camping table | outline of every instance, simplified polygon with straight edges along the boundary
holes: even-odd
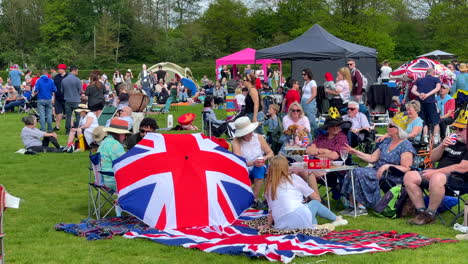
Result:
[[[330,168],[322,169],[309,169],[305,167],[296,167],[290,166],[289,169],[290,172],[306,172],[308,177],[310,177],[311,172],[324,172],[324,174],[323,178],[325,182],[326,189],[327,203],[329,209],[331,208],[330,204],[328,188],[327,175],[327,173],[341,171],[351,171],[351,175],[352,191],[353,198],[354,208],[356,208],[355,190],[354,183],[354,177],[353,172],[354,166],[351,166],[343,165],[341,166],[331,166]],[[358,213],[354,209],[354,217],[357,217],[356,213]]]

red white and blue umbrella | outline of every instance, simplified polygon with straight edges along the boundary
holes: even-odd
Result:
[[[424,77],[428,68],[434,68],[436,77],[439,77],[442,83],[446,83],[450,85],[453,83],[453,73],[449,69],[439,62],[435,60],[424,57],[421,57],[406,63],[402,65],[395,70],[390,74],[390,78],[398,81],[407,82],[411,82],[415,81],[419,78]]]
[[[228,151],[201,134],[166,134],[148,133],[135,147],[114,162],[114,169],[119,197],[118,202],[122,209],[134,215],[142,220],[147,224],[160,230],[202,226],[227,226],[234,222],[242,212],[250,207],[254,199],[250,184],[247,167],[244,159]]]

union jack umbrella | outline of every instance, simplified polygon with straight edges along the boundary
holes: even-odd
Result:
[[[453,73],[449,69],[439,62],[425,57],[421,57],[406,63],[402,65],[390,74],[390,78],[399,81],[407,82],[411,82],[415,81],[419,78],[424,77],[428,68],[434,68],[435,70],[436,76],[440,78],[442,82],[451,85],[453,82]]]
[[[166,134],[148,133],[136,146],[113,163],[119,197],[118,202],[122,209],[136,216],[150,226],[162,230],[216,225],[225,226],[229,225],[237,219],[242,212],[250,207],[254,199],[250,184],[246,163],[244,159],[226,150],[201,134]]]

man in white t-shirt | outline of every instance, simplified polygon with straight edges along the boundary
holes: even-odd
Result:
[[[390,80],[390,76],[389,76],[392,71],[392,69],[389,65],[389,63],[386,59],[383,63],[383,65],[380,70],[381,71],[380,78],[381,82],[388,82]]]

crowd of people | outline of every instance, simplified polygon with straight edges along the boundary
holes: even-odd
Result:
[[[255,200],[254,208],[270,208],[268,224],[280,229],[312,228],[317,224],[316,215],[329,220],[336,226],[343,225],[348,222],[322,205],[318,186],[323,181],[324,173],[289,173],[285,147],[292,145],[304,147],[305,154],[311,158],[335,161],[340,160],[342,151],[348,153],[372,165],[364,168],[357,168],[347,173],[334,173],[327,175],[328,186],[332,188],[334,198],[341,198],[345,209],[338,214],[345,216],[367,215],[369,209],[374,208],[381,197],[381,189],[388,191],[381,181],[391,186],[404,183],[416,210],[416,215],[408,222],[419,225],[435,222],[435,215],[444,195],[444,186],[451,177],[467,181],[468,166],[467,135],[468,111],[457,111],[450,95],[453,88],[441,83],[432,69],[428,69],[425,77],[417,80],[410,92],[417,98],[399,106],[399,112],[388,122],[387,133],[376,139],[377,148],[369,153],[357,150],[356,145],[364,139],[368,138],[374,128],[365,112],[362,98],[366,88],[366,77],[357,69],[355,60],[349,59],[346,67],[338,68],[334,79],[332,73],[326,73],[323,88],[331,109],[322,125],[318,116],[317,98],[319,91],[312,70],[307,68],[301,71],[302,81],[290,79],[287,92],[281,85],[283,80],[268,65],[269,73],[266,81],[262,71],[254,71],[248,65],[243,74],[239,73],[233,76],[227,66],[223,66],[220,72],[220,81],[213,82],[204,76],[201,89],[194,95],[176,79],[167,82],[167,74],[160,66],[158,71],[149,72],[144,64],[138,78],[140,84],[136,87],[153,100],[159,100],[162,96],[171,97],[176,101],[198,101],[203,103],[205,116],[213,124],[215,135],[219,137],[227,128],[227,120],[218,120],[213,109],[225,107],[227,93],[234,93],[238,115],[233,119],[235,130],[231,151],[246,160]],[[138,132],[130,136],[134,124],[131,116],[132,110],[128,105],[128,94],[134,88],[131,69],[124,76],[117,70],[113,73],[112,88],[105,75],[93,70],[88,81],[79,80],[77,67],[60,64],[56,71],[42,71],[35,80],[31,78],[23,85],[16,80],[24,74],[13,67],[10,72],[7,104],[36,96],[39,115],[40,130],[36,128],[37,118],[31,115],[23,118],[24,126],[21,136],[26,149],[30,152],[75,152],[74,141],[78,139],[80,149],[87,145],[101,154],[102,170],[110,173],[104,177],[105,185],[115,189],[115,181],[112,176],[112,162],[134,146],[148,133],[155,132],[158,127],[154,119],[146,118],[141,121]],[[432,128],[437,147],[431,153],[431,161],[438,164],[437,168],[418,172],[413,170],[416,153],[415,145],[427,136],[426,127]],[[98,120],[104,105],[110,101],[120,108],[119,113],[104,127],[99,127]],[[58,146],[56,131],[60,131],[60,122],[65,112],[65,133],[68,137],[67,146]],[[423,203],[420,186],[429,186],[430,202],[427,209]],[[380,79],[387,82],[391,69],[385,61],[381,71]],[[281,100],[267,103],[261,94],[279,93]],[[467,71],[466,65],[460,64],[460,80]],[[456,82],[457,89],[463,89],[460,82]],[[453,135],[444,137],[451,130]],[[51,142],[56,148],[49,147]],[[356,195],[352,195],[354,187]]]

